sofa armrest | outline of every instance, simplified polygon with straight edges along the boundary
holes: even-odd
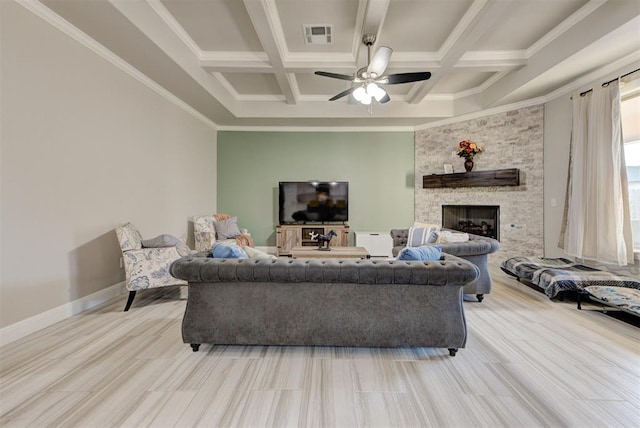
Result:
[[[494,247],[491,243],[484,240],[470,240],[466,242],[456,243],[447,243],[437,244],[445,253],[457,256],[467,256],[488,254],[495,251]]]

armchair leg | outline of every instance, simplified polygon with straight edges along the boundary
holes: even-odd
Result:
[[[482,302],[484,298],[484,295],[482,294],[477,294],[476,297],[478,301],[478,302]]]
[[[126,305],[124,310],[125,312],[129,310],[132,304],[136,294],[136,291],[130,291]]]

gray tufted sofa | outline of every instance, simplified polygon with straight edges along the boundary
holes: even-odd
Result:
[[[213,259],[205,252],[175,260],[170,269],[171,276],[188,281],[188,299],[182,326],[183,341],[196,350],[203,344],[358,346],[390,347],[409,346],[448,347],[451,356],[466,343],[466,325],[462,303],[461,288],[478,277],[479,271],[476,266],[457,257],[446,255],[443,260],[430,262],[410,262],[391,260],[286,259],[264,260]]]
[[[438,244],[444,253],[454,255],[469,261],[478,267],[480,271],[480,275],[478,279],[465,286],[463,290],[464,294],[475,294],[479,302],[483,302],[484,294],[489,294],[492,289],[492,281],[488,267],[488,254],[495,252],[500,248],[500,244],[497,240],[472,234],[469,234],[470,241],[462,243],[456,243]],[[408,237],[408,229],[394,229],[390,232],[393,239],[393,248],[392,253],[394,257],[406,246]]]

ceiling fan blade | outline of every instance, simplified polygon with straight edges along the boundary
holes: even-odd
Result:
[[[358,86],[347,89],[329,99],[329,101],[334,101],[343,97],[350,94],[358,88]]]
[[[391,48],[384,46],[380,47],[371,60],[370,64],[368,66],[367,71],[370,75],[374,75],[376,77],[382,75],[387,67],[393,50]]]
[[[321,71],[317,71],[313,74],[317,75],[332,78],[350,81],[354,81],[354,77],[349,75],[334,73]]]
[[[382,104],[386,103],[390,101],[390,98],[387,92],[379,101]]]
[[[400,84],[428,80],[431,76],[431,72],[410,72],[408,73],[400,73],[388,75],[376,81],[379,83],[384,84]]]

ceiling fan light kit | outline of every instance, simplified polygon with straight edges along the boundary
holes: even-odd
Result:
[[[363,43],[367,46],[368,60],[368,65],[358,70],[355,76],[321,71],[316,71],[315,74],[320,76],[351,81],[359,86],[353,86],[329,99],[329,101],[334,101],[350,94],[358,101],[365,105],[371,105],[373,99],[383,104],[391,100],[386,90],[379,85],[410,83],[430,79],[431,72],[398,73],[385,76],[383,75],[389,63],[391,55],[393,51],[390,47],[383,46],[378,49],[372,59],[371,54],[371,47],[375,42],[376,38],[376,34],[365,34],[362,39]]]

